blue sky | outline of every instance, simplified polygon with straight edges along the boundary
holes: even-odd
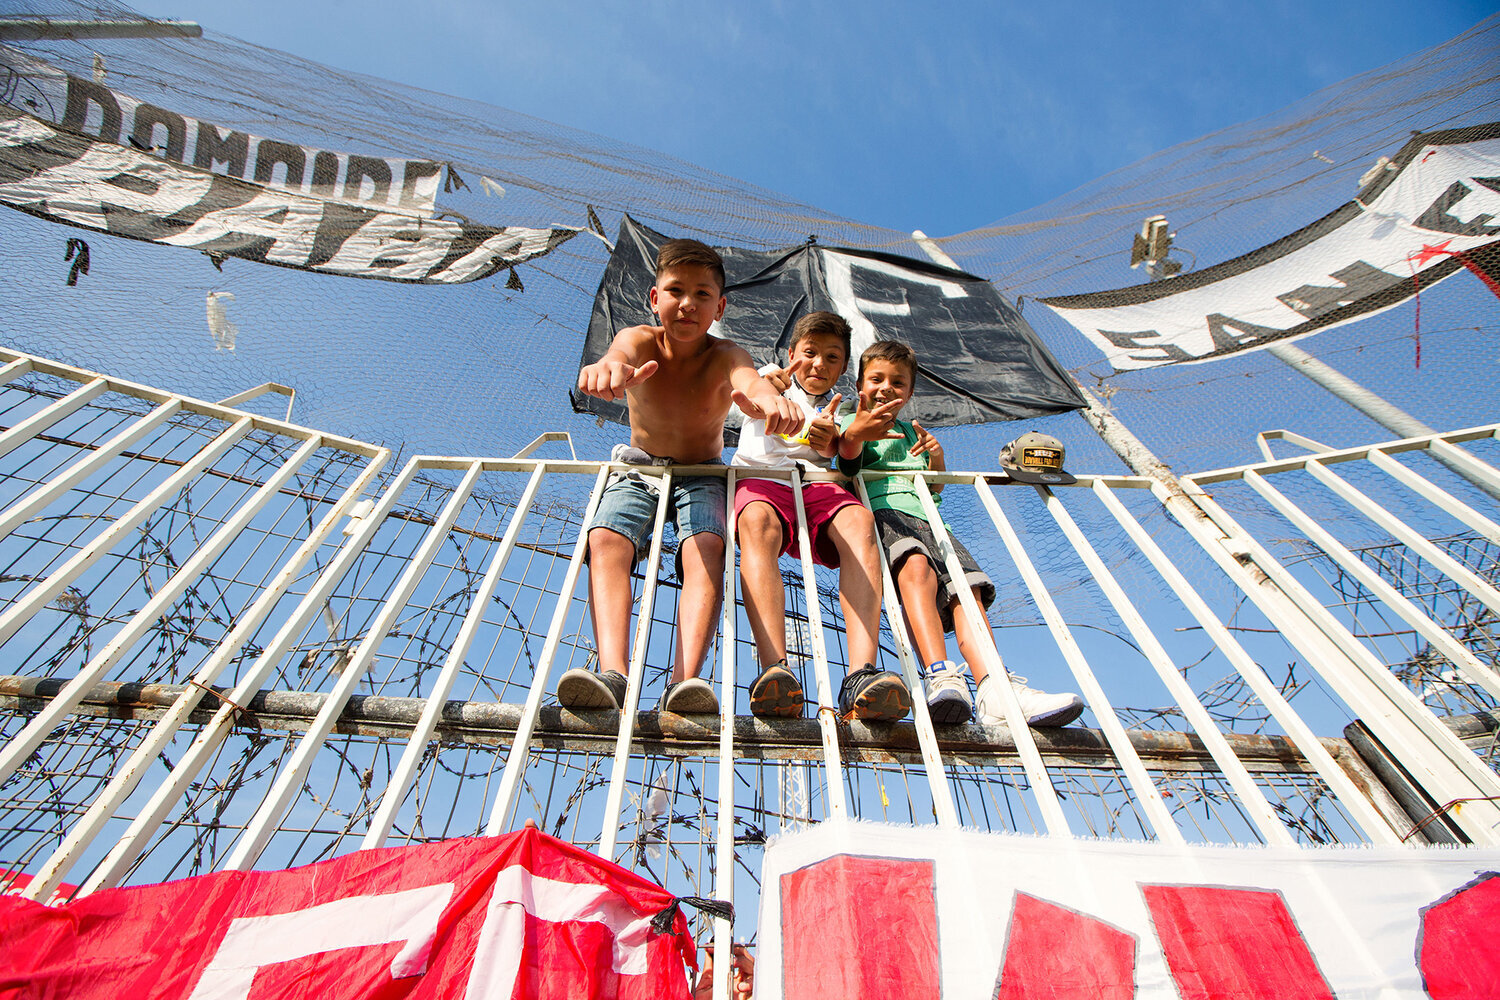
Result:
[[[338,67],[458,96],[476,98],[547,120],[652,148],[862,222],[944,236],[997,221],[1166,147],[1270,112],[1331,84],[1451,38],[1495,11],[1493,4],[1468,0],[1144,4],[1092,2],[766,3],[731,7],[671,0],[630,3],[531,3],[449,0],[420,5],[383,0],[148,0],[137,8],[153,16],[196,20],[206,28]]]

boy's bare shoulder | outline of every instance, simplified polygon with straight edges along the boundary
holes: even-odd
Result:
[[[744,348],[724,338],[709,336],[709,349],[713,354],[715,360],[723,365],[726,372],[735,368],[743,366],[754,367],[752,358]]]
[[[611,344],[611,349],[624,352],[636,363],[656,358],[659,353],[658,346],[658,338],[662,328],[643,325],[619,330]]]

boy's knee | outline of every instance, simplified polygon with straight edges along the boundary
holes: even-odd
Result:
[[[704,531],[693,534],[681,544],[681,552],[695,554],[705,563],[712,563],[717,562],[721,567],[725,551],[725,543],[724,538],[712,531]]]
[[[896,574],[898,581],[904,585],[935,585],[937,577],[931,562],[924,555],[916,554],[903,561]]]
[[[609,528],[597,527],[589,531],[588,540],[589,559],[592,564],[599,560],[614,560],[627,559],[633,562],[635,555],[635,544],[627,537]]]
[[[878,541],[875,522],[872,514],[866,507],[855,505],[847,505],[838,511],[831,522],[829,535],[842,551],[847,551],[859,554],[873,554]]]
[[[757,502],[746,506],[737,517],[736,526],[741,545],[758,546],[780,542],[782,531],[780,518],[769,504]]]
[[[835,517],[835,522],[842,526],[848,531],[868,531],[873,532],[875,528],[875,522],[872,510],[858,504],[848,504],[839,509]]]

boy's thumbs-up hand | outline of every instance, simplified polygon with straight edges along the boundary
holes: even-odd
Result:
[[[613,401],[623,398],[628,390],[649,379],[658,369],[658,361],[651,360],[640,366],[634,366],[618,361],[603,360],[581,368],[578,385],[579,391],[592,396]]]
[[[749,419],[764,419],[766,434],[793,435],[800,431],[803,420],[803,412],[796,404],[775,393],[763,395],[760,401],[756,401],[739,389],[731,391],[731,399]]]
[[[837,409],[842,399],[842,395],[836,393],[824,409],[817,414],[809,425],[806,435],[808,444],[821,454],[830,456],[839,432],[836,420]]]

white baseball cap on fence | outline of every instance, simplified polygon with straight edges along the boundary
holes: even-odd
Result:
[[[1034,431],[1028,431],[1007,444],[1000,450],[999,461],[1002,468],[1014,481],[1044,485],[1070,485],[1076,483],[1076,478],[1064,470],[1065,448],[1056,438]]]

